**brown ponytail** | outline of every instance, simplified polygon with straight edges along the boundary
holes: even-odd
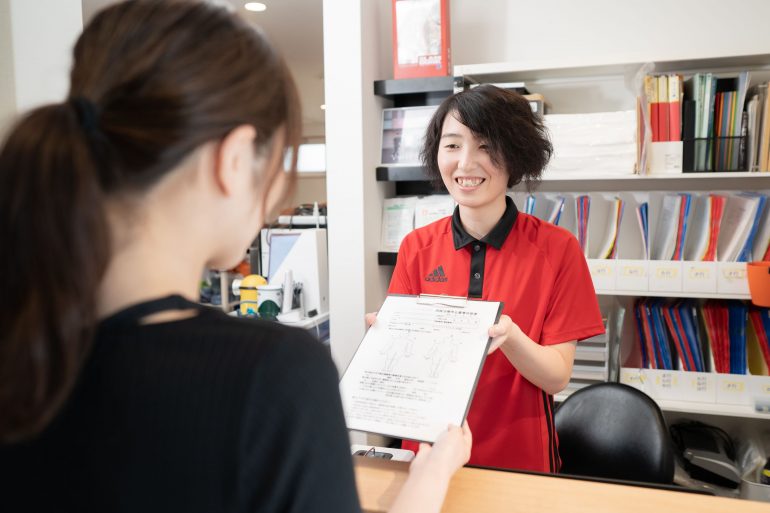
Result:
[[[205,1],[131,0],[106,8],[93,18],[75,45],[69,100],[63,104],[38,108],[15,124],[0,151],[0,290],[3,296],[0,312],[0,443],[22,439],[42,431],[68,397],[90,346],[96,319],[96,292],[110,257],[110,238],[104,210],[104,199],[117,195],[142,193],[203,144],[221,139],[233,129],[246,123],[256,127],[258,149],[269,148],[277,131],[285,133],[283,150],[292,149],[294,158],[289,175],[290,191],[296,179],[296,157],[301,121],[296,89],[283,61],[258,31],[230,12]],[[276,178],[275,172],[264,172],[261,182],[266,191]]]
[[[82,359],[88,350],[95,309],[95,291],[107,264],[109,243],[102,203],[102,196],[89,146],[72,103],[39,108],[20,120],[12,130],[0,153],[0,238],[4,249],[0,253],[0,289],[4,294],[0,311],[0,433],[4,441],[11,441],[37,431],[49,421],[71,390]]]

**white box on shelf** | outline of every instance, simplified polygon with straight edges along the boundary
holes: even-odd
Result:
[[[662,400],[671,400],[675,401],[692,400],[684,383],[686,381],[679,371],[645,369],[645,372],[651,376],[650,385],[654,398]]]
[[[654,399],[653,390],[652,392],[649,376],[644,371],[647,369],[631,368],[621,367],[619,375],[619,382],[631,386],[640,390]]]
[[[677,261],[651,260],[649,268],[649,291],[654,292],[682,292],[682,261]]]
[[[683,291],[694,293],[717,293],[717,262],[703,262],[683,261]]]
[[[748,295],[749,293],[745,262],[719,262],[717,276],[717,292],[728,294],[743,294]]]
[[[597,292],[604,291],[614,291],[616,288],[616,273],[617,261],[613,259],[587,259],[588,265],[595,288]]]
[[[679,371],[683,376],[684,387],[686,390],[686,394],[684,400],[695,402],[714,403],[717,401],[717,375],[712,373],[692,372]]]
[[[670,370],[652,369],[621,368],[620,375],[620,381],[643,391],[655,400],[665,400],[704,403],[717,403],[717,374]]]
[[[718,374],[717,383],[717,402],[723,404],[744,405],[753,407],[757,404],[767,405],[770,400],[770,376],[735,375],[733,374]]]
[[[640,291],[645,292],[649,290],[649,260],[636,260],[624,259],[617,261],[617,273],[616,286],[618,290],[631,291]]]
[[[649,174],[653,175],[668,174],[682,174],[683,141],[668,141],[666,142],[654,142],[649,145]]]

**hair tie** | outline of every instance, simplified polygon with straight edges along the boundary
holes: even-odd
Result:
[[[86,98],[79,96],[77,96],[70,99],[70,102],[74,108],[80,124],[86,134],[91,135],[97,133],[99,130],[99,116],[100,114],[95,104]]]

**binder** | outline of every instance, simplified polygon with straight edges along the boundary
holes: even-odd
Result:
[[[696,115],[697,105],[694,100],[685,100],[682,104],[682,129],[683,151],[683,157],[682,168],[683,172],[696,172],[695,162],[696,140]]]
[[[682,75],[672,74],[668,76],[668,95],[669,127],[669,141],[678,141],[682,140],[681,135],[681,112],[682,82]]]

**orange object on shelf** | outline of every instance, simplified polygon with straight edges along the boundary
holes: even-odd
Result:
[[[747,264],[747,271],[748,281],[752,304],[753,303],[758,306],[766,307],[770,307],[770,262],[766,261],[760,261],[756,262],[751,262]]]

